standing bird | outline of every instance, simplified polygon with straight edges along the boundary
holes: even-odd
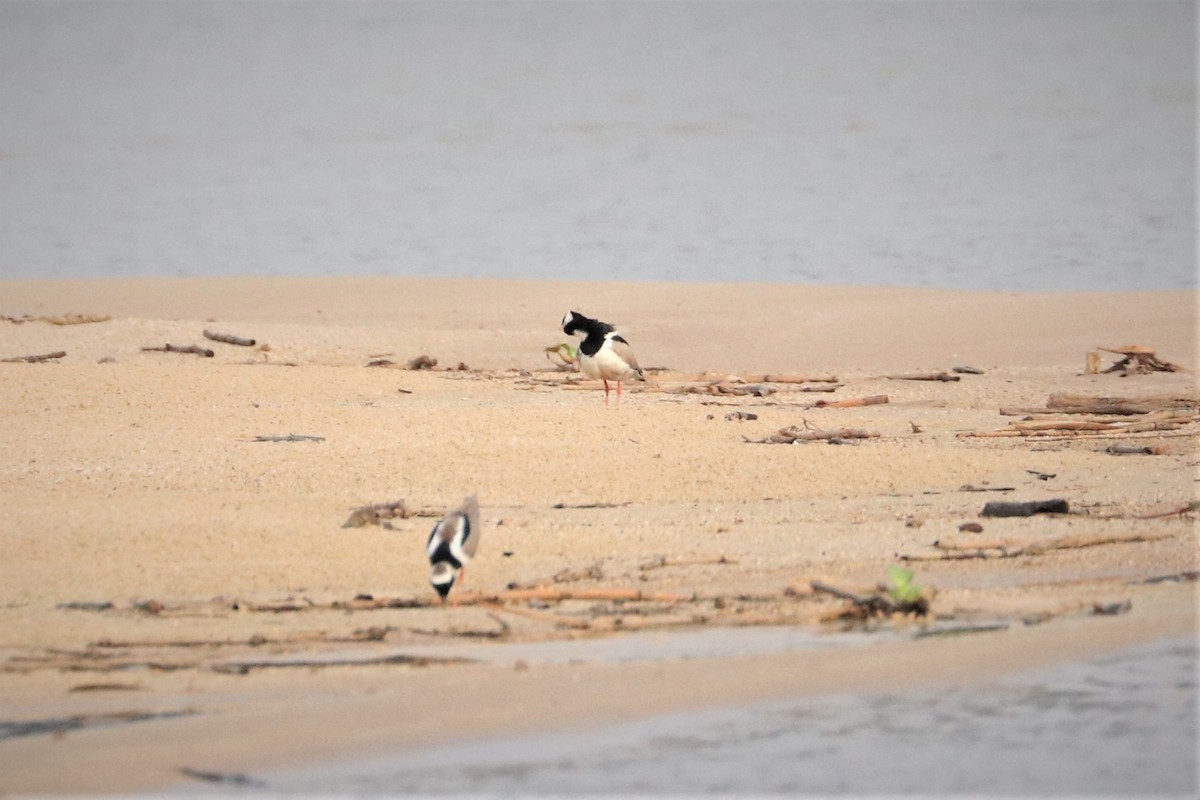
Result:
[[[448,513],[435,525],[428,540],[427,551],[431,564],[430,581],[444,604],[460,570],[465,580],[465,565],[476,553],[482,531],[479,522],[479,510],[476,495],[466,497],[461,505]]]
[[[618,405],[620,400],[622,380],[645,380],[644,373],[627,341],[611,325],[585,316],[575,311],[570,311],[562,319],[562,330],[569,335],[584,333],[584,338],[579,347],[579,357],[580,369],[591,378],[603,380],[606,406],[609,399],[609,381],[616,381]]]

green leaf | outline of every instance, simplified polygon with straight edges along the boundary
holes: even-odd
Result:
[[[923,591],[921,587],[913,583],[914,571],[895,565],[887,567],[888,576],[892,583],[892,587],[888,594],[898,603],[907,604],[915,603],[921,599]]]

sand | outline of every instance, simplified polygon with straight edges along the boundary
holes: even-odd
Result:
[[[0,359],[66,351],[47,363],[1,363],[0,486],[0,759],[6,792],[128,791],[179,784],[181,768],[247,772],[476,735],[577,726],[665,711],[831,690],[950,684],[1195,630],[1195,582],[1143,580],[1198,570],[1193,514],[1173,514],[1195,498],[1197,422],[1168,422],[1165,430],[997,438],[970,435],[1012,428],[1001,408],[1043,408],[1050,394],[1195,398],[1195,297],[1191,293],[1003,294],[872,288],[371,278],[3,281],[0,316],[110,315],[111,320],[75,325],[0,321]],[[931,621],[883,620],[878,645],[711,659],[553,665],[448,664],[232,669],[228,665],[340,653],[365,661],[418,647],[624,635],[613,628],[719,626],[774,622],[827,630],[842,601],[811,593],[813,579],[868,593],[904,555],[932,596]],[[431,606],[423,548],[433,517],[471,492],[479,493],[486,533],[462,594],[495,594],[514,584],[570,590],[627,588],[708,599],[676,603]],[[651,374],[607,408],[599,385],[555,369],[542,350],[565,340],[556,323],[570,307],[618,324]],[[1087,351],[1136,343],[1189,370],[1141,375],[1083,374]],[[1140,539],[1002,558],[938,560],[934,541],[1034,543]],[[781,382],[765,398],[674,391],[767,374],[837,379],[834,393],[801,392]],[[751,444],[788,425],[862,429],[878,436],[839,444]],[[985,501],[1068,499],[1070,515],[981,520]],[[355,507],[404,499],[417,516],[356,528],[341,527]],[[918,626],[980,623],[1002,621],[1005,632],[909,640]],[[893,380],[885,376],[966,367],[983,370],[952,382]],[[366,595],[414,602],[413,608],[334,608]],[[886,405],[814,409],[815,402],[886,394]],[[166,344],[211,346],[214,357],[141,350]],[[204,329],[256,339],[252,349],[205,340]],[[1152,447],[1154,455],[1109,455],[1113,443]],[[434,371],[399,368],[421,353],[439,360]],[[1129,602],[1128,612],[1095,616],[1093,608]],[[657,558],[704,562],[645,568]],[[983,533],[959,532],[962,522],[982,523]],[[295,434],[318,440],[255,441]],[[11,724],[46,721],[38,733]]]

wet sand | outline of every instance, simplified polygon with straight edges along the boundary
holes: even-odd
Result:
[[[959,684],[1016,669],[1073,660],[1168,636],[1195,635],[1195,582],[1143,582],[1198,569],[1193,517],[1175,513],[1195,497],[1196,423],[1178,417],[1155,430],[1117,430],[1147,415],[1102,419],[1107,432],[983,437],[1021,421],[1000,408],[1044,408],[1051,393],[1140,398],[1195,395],[1194,372],[1083,375],[1087,351],[1136,343],[1195,369],[1194,297],[1189,293],[1021,295],[888,289],[396,279],[4,281],[0,316],[111,315],[93,324],[0,321],[0,359],[66,351],[47,363],[2,363],[0,439],[8,456],[0,481],[0,722],[4,791],[127,791],[178,785],[182,768],[238,773],[332,761],[471,736],[529,733],[800,694]],[[867,646],[710,653],[627,663],[580,655],[583,662],[397,663],[397,654],[615,636],[636,641],[636,628],[703,629],[770,623],[827,631],[843,602],[811,591],[813,579],[866,594],[904,557],[933,595],[930,621],[887,620]],[[462,597],[498,595],[514,584],[572,592],[634,589],[679,601],[591,599],[434,607],[422,548],[433,517],[472,491],[480,495],[486,534]],[[556,323],[569,307],[619,324],[652,375],[607,409],[599,386],[555,369],[542,350],[565,340]],[[752,444],[788,426],[863,429],[878,436],[841,444]],[[1072,514],[981,520],[985,501],[1068,499]],[[934,542],[971,540],[1017,547],[1059,542],[1068,547],[944,561]],[[354,507],[403,499],[417,515],[380,525],[342,528]],[[716,394],[707,384],[761,383],[765,374],[818,378],[805,384],[770,382],[767,396]],[[912,640],[922,626],[994,624],[1004,631]],[[951,381],[890,380],[889,374],[947,372],[964,365],[983,371]],[[423,353],[439,360],[432,372],[364,365],[383,358],[398,366]],[[885,394],[888,404],[818,409],[814,403]],[[214,357],[141,350],[166,344],[211,346]],[[257,339],[252,349],[211,342],[204,329]],[[1151,448],[1153,455],[1110,455],[1113,443]],[[355,663],[321,667],[333,652]],[[295,434],[320,440],[256,441]]]

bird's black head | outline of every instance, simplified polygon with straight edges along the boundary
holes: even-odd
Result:
[[[442,600],[445,601],[454,584],[456,577],[456,570],[452,565],[445,561],[438,561],[432,565],[431,569],[430,582]]]
[[[575,311],[570,311],[563,317],[562,326],[563,332],[569,335],[581,332],[587,336],[601,336],[615,329],[611,325],[592,318],[587,317]]]
[[[569,311],[564,316],[562,322],[562,328],[564,332],[569,335],[575,334],[577,331],[586,330],[585,323],[590,321],[587,317],[575,311]]]

